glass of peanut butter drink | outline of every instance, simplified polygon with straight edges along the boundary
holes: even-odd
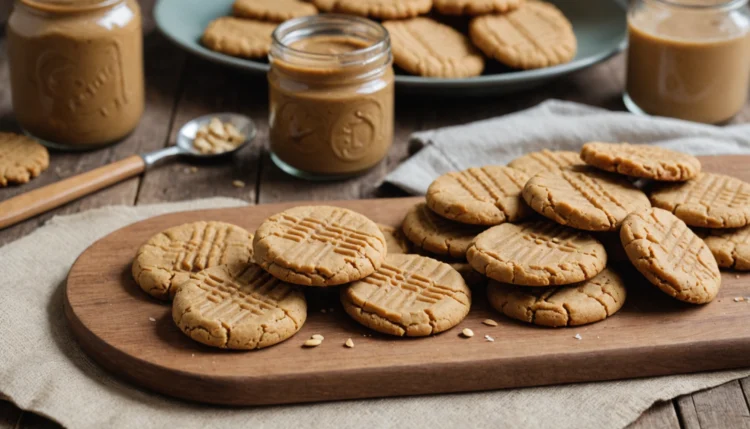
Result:
[[[626,90],[624,100],[626,107],[633,113],[670,117],[711,124],[725,122],[737,114],[746,101],[750,79],[750,13],[747,0],[634,0],[628,13],[629,41]]]

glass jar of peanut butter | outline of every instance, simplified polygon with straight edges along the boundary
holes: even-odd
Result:
[[[142,45],[141,14],[136,0],[17,0],[7,26],[7,37],[13,107],[16,119],[24,131],[51,147],[70,150],[80,150],[96,148],[118,141],[134,130],[144,110],[144,79]]]
[[[273,161],[283,170],[298,177],[310,179],[335,179],[358,174],[373,167],[385,157],[392,144],[394,120],[394,79],[390,41],[387,31],[378,23],[359,17],[323,14],[286,21],[275,30],[269,57],[271,67],[268,75],[270,107],[270,150]]]
[[[746,101],[750,79],[750,14],[748,10],[748,0],[637,0],[632,2],[628,15],[629,40],[626,93],[623,100],[631,112],[683,119],[711,124],[725,122],[738,113]]]

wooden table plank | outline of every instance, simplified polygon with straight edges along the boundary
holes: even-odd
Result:
[[[648,410],[641,415],[638,420],[631,424],[627,429],[649,429],[653,428],[668,429],[680,429],[680,425],[676,410],[672,401],[657,402]]]

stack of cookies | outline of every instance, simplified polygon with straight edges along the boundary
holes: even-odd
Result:
[[[395,64],[408,74],[441,78],[463,78],[481,75],[484,70],[486,56],[514,69],[534,69],[548,67],[568,62],[574,58],[577,50],[577,42],[570,23],[560,10],[550,3],[533,0],[313,0],[309,2],[298,0],[235,0],[232,17],[221,17],[211,22],[205,30],[202,41],[209,49],[229,55],[250,58],[262,58],[267,55],[271,44],[271,35],[276,25],[286,20],[315,14],[319,12],[356,15],[382,21],[390,35]],[[468,35],[442,22],[449,21],[446,16],[464,15],[469,21]],[[432,11],[431,17],[419,16]]]

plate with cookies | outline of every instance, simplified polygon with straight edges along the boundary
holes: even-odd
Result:
[[[79,257],[69,272],[65,294],[66,317],[82,349],[103,367],[143,387],[187,400],[232,405],[256,405],[471,391],[676,374],[747,366],[750,344],[750,188],[749,156],[697,157],[651,146],[589,141],[579,152],[549,151],[529,153],[505,165],[488,165],[445,174],[433,180],[425,196],[389,199],[286,203],[166,214],[134,223],[97,241]]]
[[[627,31],[624,4],[618,0],[401,0],[217,0],[209,2],[200,0],[160,0],[153,11],[158,28],[171,40],[184,49],[205,59],[252,72],[263,73],[270,69],[267,58],[275,26],[287,20],[322,13],[332,13],[366,17],[381,23],[389,31],[398,88],[406,91],[439,94],[483,95],[515,92],[543,84],[555,78],[587,67],[602,61],[621,51],[626,45]]]

